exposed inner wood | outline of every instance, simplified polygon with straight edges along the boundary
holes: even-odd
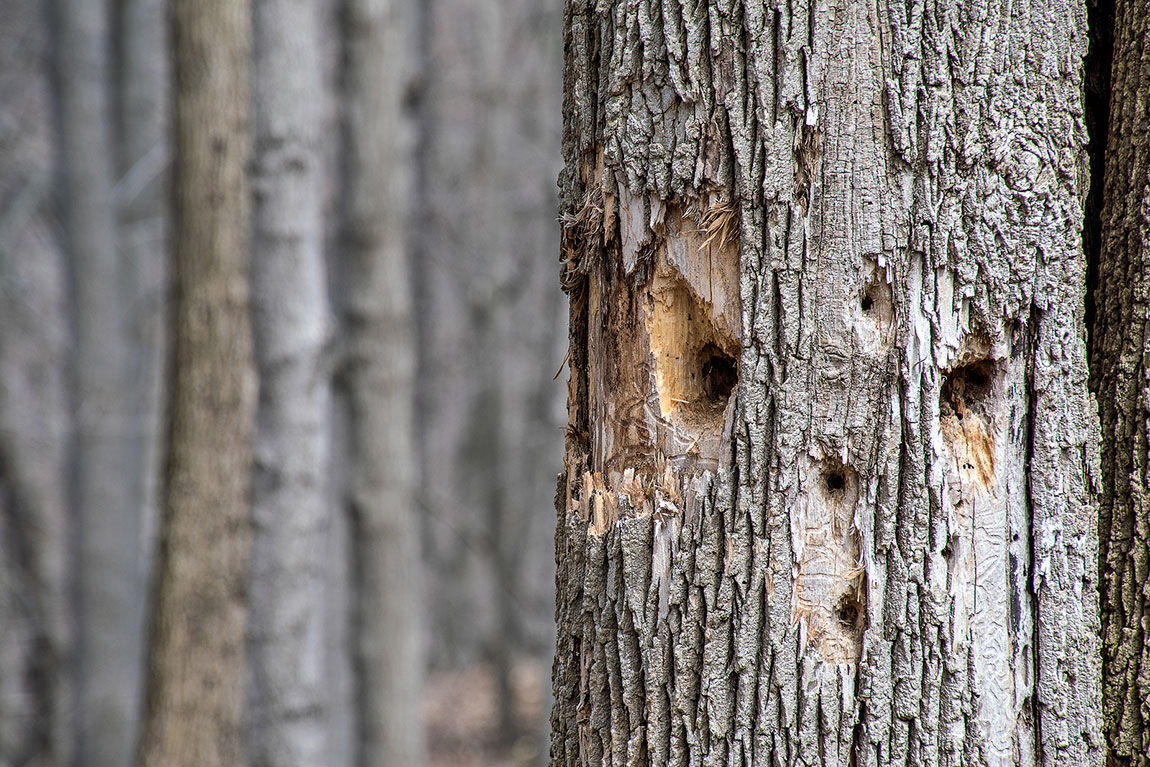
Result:
[[[655,386],[658,394],[660,417],[674,420],[683,431],[699,434],[721,418],[737,380],[738,346],[727,327],[718,325],[711,305],[700,297],[678,270],[660,259],[656,266],[656,274],[649,289],[645,320],[655,367]],[[723,279],[720,273],[713,276]]]
[[[663,2],[654,5],[573,0],[567,6],[564,152],[565,280],[572,297],[572,394],[564,504],[559,504],[554,764],[1089,765],[1101,757],[1097,696],[1092,414],[1083,383],[1080,205],[1082,20],[1078,6],[1056,0],[1013,13],[1008,7]],[[738,382],[719,416],[729,356],[737,360]],[[716,269],[713,260],[734,242],[739,263]]]
[[[673,466],[681,484],[687,487],[696,471],[714,471],[722,459],[723,436],[738,378],[740,304],[737,245],[732,228],[733,211],[718,205],[704,209],[677,202],[659,209],[653,226],[644,225],[645,239],[639,240],[628,235],[629,214],[619,214],[620,237],[610,239],[621,254],[604,258],[590,276],[587,292],[591,356],[589,383],[593,430],[590,467],[604,478],[606,488],[618,493],[626,475],[649,486],[662,481],[665,466]],[[643,207],[629,199],[620,208],[621,212]],[[605,201],[610,221],[614,200]]]
[[[865,569],[860,558],[859,534],[854,521],[859,509],[859,481],[856,472],[833,459],[806,466],[807,490],[797,507],[801,532],[795,547],[797,566],[792,603],[793,619],[800,627],[800,643],[811,649],[828,662],[856,662],[861,656],[863,633],[866,626],[866,592]]]

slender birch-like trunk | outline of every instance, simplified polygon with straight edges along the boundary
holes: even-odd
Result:
[[[563,442],[556,423],[561,385],[552,378],[566,348],[561,311],[566,309],[549,263],[538,255],[555,250],[558,234],[554,213],[561,97],[561,6],[547,0],[454,0],[422,3],[427,58],[421,80],[413,244],[419,302],[419,413],[424,480],[419,487],[426,562],[431,569],[427,597],[432,668],[485,656],[494,663],[501,688],[508,689],[513,663],[551,647],[553,626],[548,605],[553,602],[553,521],[537,512],[553,498],[552,471]],[[500,714],[508,728],[513,700]]]
[[[1102,486],[1100,524],[1102,593],[1103,703],[1110,764],[1114,767],[1150,767],[1150,358],[1150,189],[1150,125],[1145,106],[1150,94],[1150,4],[1144,0],[1120,0],[1115,7],[1109,133],[1103,191],[1101,244],[1091,362],[1102,427]]]
[[[571,369],[566,469],[559,491],[557,647],[552,750],[553,764],[1094,765],[1102,763],[1096,553],[1097,423],[1086,392],[1082,254],[1084,9],[1071,1],[1008,5],[707,2],[608,3],[573,0],[567,4],[562,279],[571,296]]]
[[[155,540],[163,462],[168,337],[170,193],[168,170],[170,160],[171,64],[168,40],[168,0],[116,0],[114,45],[117,164],[113,192],[118,214],[118,240],[127,300],[124,310],[130,355],[128,361],[129,386],[126,392],[133,413],[131,434],[138,461],[134,477],[139,508],[135,511],[135,530],[122,541],[126,548],[131,545],[136,571],[133,598],[136,644],[130,684],[134,688],[133,719],[139,716],[142,681],[143,622],[146,611],[148,578]]]
[[[330,569],[327,557],[330,523],[327,487],[330,380],[324,354],[330,326],[323,246],[320,122],[322,102],[318,4],[313,0],[259,0],[254,6],[255,197],[252,284],[253,325],[261,391],[258,410],[253,493],[253,539],[249,641],[251,674],[248,758],[253,766],[281,767],[329,764],[327,645],[325,641],[324,598]]]
[[[243,763],[242,740],[247,572],[250,539],[249,502],[256,392],[248,301],[249,240],[248,187],[251,30],[249,5],[228,0],[174,0],[172,6],[175,73],[174,187],[175,301],[174,365],[164,508],[148,656],[146,705],[138,761],[140,767],[234,767]]]
[[[142,431],[132,393],[136,380],[127,309],[133,299],[126,263],[120,254],[113,186],[116,152],[110,57],[111,21],[106,4],[57,0],[53,18],[59,29],[56,51],[65,208],[74,297],[75,360],[73,394],[76,427],[74,449],[78,605],[77,638],[77,749],[87,763],[99,767],[124,767],[131,759],[137,713],[143,589],[140,538],[143,480]]]
[[[414,368],[406,227],[411,137],[404,101],[410,75],[407,41],[409,17],[403,0],[347,0],[345,7],[346,115],[344,234],[341,246],[343,276],[343,337],[346,353],[341,374],[349,416],[350,486],[347,499],[352,539],[353,575],[353,635],[359,720],[357,764],[361,767],[422,764],[423,735],[419,720],[422,656],[419,650],[419,558],[414,510],[413,372]]]

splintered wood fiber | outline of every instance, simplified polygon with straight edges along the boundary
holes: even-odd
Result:
[[[571,299],[570,420],[557,502],[558,625],[552,746],[553,765],[1100,765],[1101,761],[1095,499],[1099,481],[1095,418],[1086,392],[1081,225],[1085,174],[1081,66],[1086,45],[1084,9],[1077,2],[894,4],[648,0],[621,2],[569,0],[566,10],[561,280]]]

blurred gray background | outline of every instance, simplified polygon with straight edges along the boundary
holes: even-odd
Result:
[[[164,450],[170,259],[171,62],[164,0],[0,0],[0,765],[129,765],[133,756]],[[423,565],[419,615],[412,615],[428,669],[422,706],[431,765],[534,764],[544,762],[553,626],[553,498],[565,416],[565,376],[555,377],[566,351],[566,302],[558,287],[555,179],[560,166],[562,5],[558,0],[430,0],[401,4],[411,71],[401,73],[410,128],[408,242],[415,358],[415,513]],[[303,95],[320,111],[309,163],[319,201],[329,302],[315,308],[338,338],[337,312],[347,276],[340,263],[340,203],[346,165],[340,138],[351,104],[344,90],[345,45],[355,26],[341,0],[257,4],[256,31],[282,5],[315,20],[300,42],[319,70]],[[349,523],[334,499],[321,529],[326,543],[317,604],[326,625],[323,723],[331,767],[351,765],[354,737],[348,631]],[[338,492],[345,413],[335,386],[322,425],[330,444],[329,497]],[[253,109],[265,109],[260,94],[277,87],[273,72],[256,81]]]

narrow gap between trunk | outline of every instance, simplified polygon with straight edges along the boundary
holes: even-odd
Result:
[[[1086,280],[1085,320],[1087,348],[1092,363],[1092,339],[1097,310],[1095,295],[1098,282],[1098,268],[1100,256],[1105,158],[1108,132],[1111,84],[1111,65],[1113,44],[1114,0],[1087,0],[1089,47],[1084,63],[1084,75],[1085,117],[1089,135],[1088,146],[1090,184],[1085,206],[1085,217],[1083,231],[1083,244],[1087,267]],[[1090,389],[1096,390],[1094,366],[1090,365]]]

